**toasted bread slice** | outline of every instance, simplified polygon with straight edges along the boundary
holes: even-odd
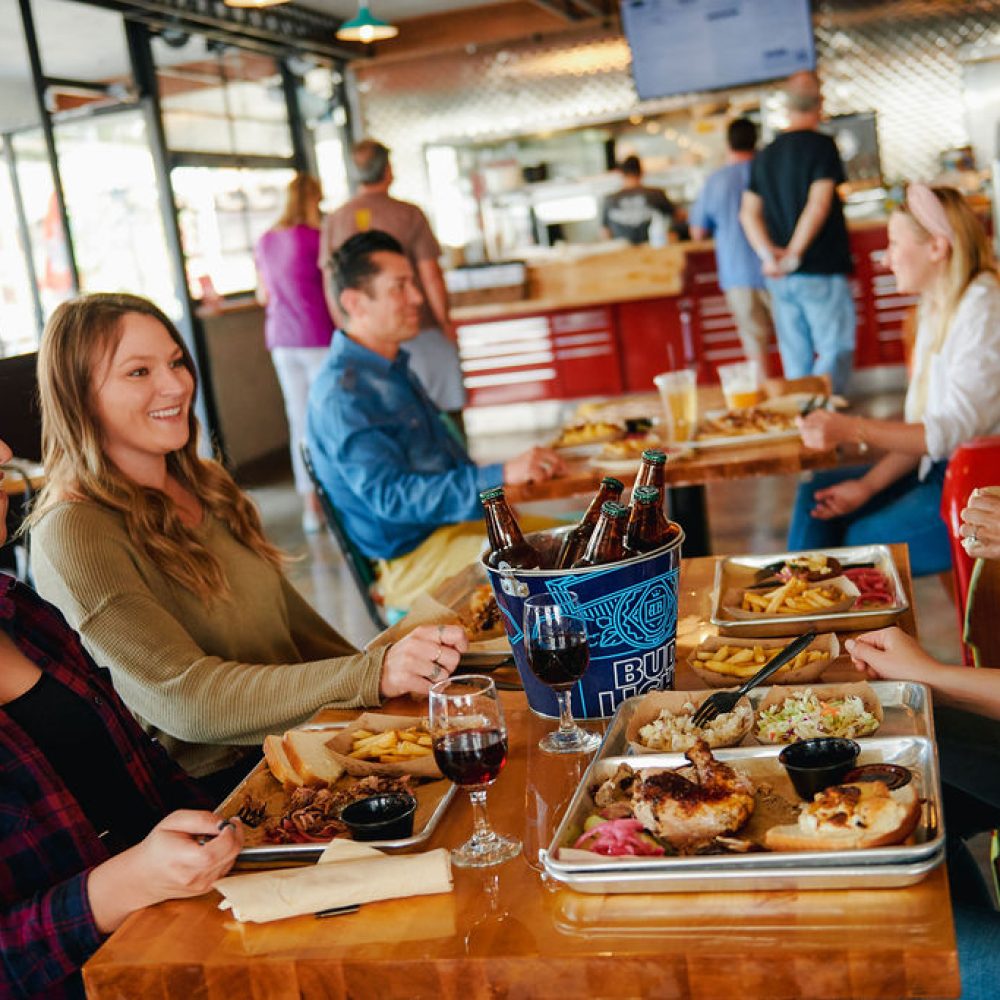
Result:
[[[344,768],[335,758],[326,745],[330,738],[330,732],[326,730],[292,730],[285,733],[283,740],[283,748],[289,762],[304,784],[311,785],[329,785],[336,781],[344,772]]]
[[[263,748],[265,760],[273,776],[286,788],[298,787],[303,785],[304,781],[290,762],[284,748],[282,736],[270,735],[264,739]]]
[[[873,781],[835,786],[819,793],[812,802],[802,807],[797,824],[774,827],[767,831],[765,841],[767,847],[774,851],[849,850],[899,844],[912,833],[920,817],[921,801],[913,782],[891,792],[883,782]]]

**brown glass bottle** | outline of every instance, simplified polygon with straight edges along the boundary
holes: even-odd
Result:
[[[624,545],[625,529],[628,517],[628,508],[610,500],[602,505],[600,517],[588,544],[585,554],[573,564],[573,569],[590,567],[619,561],[626,556]]]
[[[633,487],[633,491],[641,487],[655,487],[660,491],[661,501],[665,496],[665,472],[666,456],[664,452],[657,450],[646,450],[642,453],[640,467]]]
[[[659,490],[654,487],[639,487],[633,490],[629,521],[626,529],[625,546],[630,554],[641,554],[655,550],[668,543],[676,534],[678,529],[663,514]]]
[[[484,509],[490,548],[487,561],[490,566],[498,569],[503,562],[515,569],[538,569],[541,565],[541,559],[538,551],[525,539],[514,514],[506,500],[503,488],[497,487],[480,493],[480,500]]]
[[[589,541],[597,525],[603,504],[609,501],[619,502],[625,487],[621,481],[612,477],[605,477],[579,524],[566,534],[556,563],[556,570],[569,568],[584,555]]]

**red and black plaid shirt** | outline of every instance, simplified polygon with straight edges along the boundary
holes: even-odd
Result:
[[[88,871],[108,858],[108,853],[76,801],[42,753],[21,728],[0,709],[0,997],[41,995],[48,998],[84,995],[79,970],[103,940],[91,912],[87,891]],[[63,685],[90,702],[110,736],[138,790],[161,816],[176,808],[207,808],[211,806],[197,787],[138,726],[113,689],[106,671],[99,669],[58,611],[27,587],[0,572],[0,627],[11,637],[22,653]]]

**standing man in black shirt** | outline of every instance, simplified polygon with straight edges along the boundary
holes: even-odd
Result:
[[[637,156],[630,155],[618,166],[623,178],[623,188],[605,199],[602,212],[602,225],[606,236],[626,239],[634,245],[649,242],[651,225],[656,215],[662,218],[664,242],[675,212],[673,204],[661,189],[644,186],[641,163]]]
[[[743,196],[740,219],[748,239],[761,260],[770,295],[785,378],[795,378],[810,374],[829,374],[835,392],[845,392],[853,364],[856,316],[848,278],[852,268],[848,235],[837,187],[846,177],[834,140],[817,131],[821,118],[821,97],[818,79],[813,72],[800,72],[790,77],[785,86],[789,113],[789,128],[757,155],[752,164],[749,187]]]

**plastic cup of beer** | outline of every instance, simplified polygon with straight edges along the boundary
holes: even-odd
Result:
[[[763,401],[764,397],[760,367],[756,361],[747,361],[719,366],[718,371],[727,408],[731,410],[738,410],[752,407]]]
[[[683,369],[677,371],[661,373],[654,377],[654,382],[659,392],[663,409],[667,440],[674,442],[689,441],[693,436],[697,419],[697,391],[695,370]]]

